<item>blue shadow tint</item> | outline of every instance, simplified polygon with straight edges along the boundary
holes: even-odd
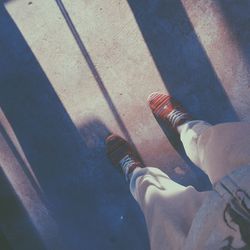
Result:
[[[97,119],[90,119],[78,130],[74,125],[55,92],[52,86],[15,24],[1,3],[0,8],[0,48],[1,52],[0,63],[0,77],[1,81],[0,102],[1,107],[12,127],[32,168],[43,191],[47,203],[47,207],[59,227],[65,249],[75,250],[84,249],[104,249],[109,250],[124,249],[149,249],[147,234],[144,219],[137,205],[129,193],[128,187],[122,177],[112,167],[106,157],[104,139],[110,133],[107,127]],[[30,238],[27,232],[27,237],[23,240],[29,242]]]
[[[15,190],[12,188],[1,167],[0,170],[0,198],[1,202],[0,211],[0,219],[1,223],[0,228],[0,249],[7,250],[17,249],[24,250],[31,249],[44,250],[45,247],[34,227],[32,221],[31,222],[29,216],[16,194]],[[29,240],[24,240],[25,234]],[[13,242],[14,238],[17,242]]]
[[[231,31],[233,33],[234,37],[235,38],[247,61],[250,63],[250,8],[250,1],[248,0],[235,1],[231,0],[219,0],[215,2],[219,5],[222,14],[223,14],[227,21]]]

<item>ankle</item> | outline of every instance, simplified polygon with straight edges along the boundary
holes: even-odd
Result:
[[[132,174],[135,169],[139,167],[139,168],[143,167],[142,163],[138,161],[129,155],[126,155],[125,157],[121,159],[119,163],[123,173],[124,174],[127,181],[129,181]]]

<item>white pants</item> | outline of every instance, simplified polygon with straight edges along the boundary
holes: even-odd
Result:
[[[172,181],[167,175],[157,168],[148,167],[146,168],[137,168],[132,174],[130,182],[130,189],[133,196],[139,204],[144,214],[147,225],[150,240],[151,248],[155,250],[168,249],[181,249],[191,226],[193,220],[196,214],[208,192],[198,192],[192,186],[184,187]],[[231,171],[239,167],[250,164],[250,123],[229,123],[213,126],[203,121],[191,121],[179,127],[180,137],[187,154],[194,163],[207,173],[212,183],[214,184]]]

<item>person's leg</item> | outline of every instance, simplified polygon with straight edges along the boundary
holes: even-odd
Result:
[[[180,136],[180,138],[184,147],[185,151],[187,155],[191,160],[193,162],[198,166],[201,167],[200,156],[199,158],[198,147],[198,140],[201,134],[206,130],[212,126],[212,125],[204,121],[198,120],[192,120],[194,121],[189,121],[177,127],[177,131],[179,132]]]
[[[204,121],[198,120],[194,120],[186,111],[183,106],[172,97],[166,94],[156,92],[151,94],[148,98],[148,102],[151,109],[154,115],[159,119],[164,122],[165,122],[166,126],[170,126],[175,132],[180,134],[180,140],[182,141],[185,151],[187,155],[196,165],[200,167],[200,162],[197,147],[197,141],[200,135],[208,128],[212,126],[212,125]]]
[[[149,96],[149,104],[154,114],[159,118],[166,122],[166,125],[172,126],[179,134],[185,150],[187,154],[194,163],[207,173],[212,183],[214,184],[224,176],[237,168],[246,165],[250,165],[250,123],[226,123],[213,126],[203,121],[193,120],[179,103],[171,97],[165,94],[158,93],[154,93]]]
[[[226,123],[213,126],[204,131],[199,137],[197,141],[197,149],[199,156],[201,168],[207,173],[213,183],[217,182],[223,177],[239,167],[248,166],[250,167],[250,123],[236,122],[234,123]]]
[[[111,135],[106,140],[108,155],[114,165],[121,169],[130,185],[131,192],[135,199],[139,204],[144,214],[149,234],[151,249],[180,249],[186,237],[196,212],[199,208],[205,195],[206,194],[197,192],[193,187],[184,187],[170,180],[167,175],[157,168],[144,167],[140,161],[136,154],[126,141],[120,137],[115,135]]]
[[[146,168],[136,168],[132,173],[130,183],[130,189],[133,196],[140,206],[144,214],[150,239],[151,249],[159,250],[164,249],[181,249],[183,245],[197,211],[200,207],[207,193],[201,193],[197,191],[191,186],[187,187],[182,186],[170,179],[167,175],[157,168],[148,167]]]

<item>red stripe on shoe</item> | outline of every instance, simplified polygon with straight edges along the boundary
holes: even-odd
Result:
[[[149,94],[148,101],[149,105],[154,115],[162,120],[169,121],[172,127],[176,129],[178,125],[182,124],[187,121],[192,119],[191,118],[191,117],[177,101],[172,97],[166,94],[158,93],[159,92],[155,92],[150,95]]]

